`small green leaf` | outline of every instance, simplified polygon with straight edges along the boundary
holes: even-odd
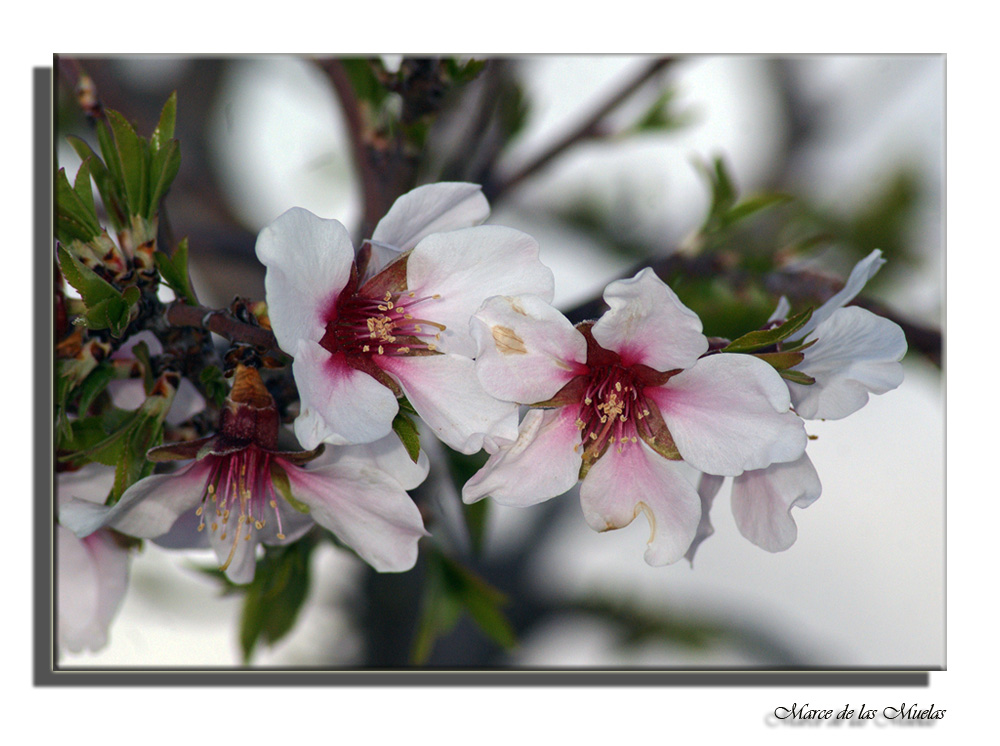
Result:
[[[165,196],[178,172],[181,162],[179,145],[177,141],[173,140],[163,148],[155,152],[152,157],[150,167],[150,182],[149,201],[145,213],[146,218],[152,220],[157,213],[160,201]]]
[[[222,406],[228,393],[229,388],[222,372],[217,366],[209,365],[202,369],[199,378],[209,399],[218,406]]]
[[[804,355],[800,352],[796,352],[783,351],[781,352],[759,353],[754,355],[766,362],[779,371],[786,370],[795,366],[803,361]]]
[[[393,420],[392,427],[400,439],[412,461],[417,464],[420,452],[420,446],[419,433],[415,425],[412,420],[400,411]]]
[[[142,141],[130,123],[118,111],[108,110],[107,115],[114,137],[116,156],[119,160],[129,215],[141,215],[145,213],[145,201],[147,186],[147,163]]]
[[[781,370],[780,375],[787,380],[796,383],[804,385],[810,385],[815,383],[815,378],[797,370]]]
[[[162,148],[167,142],[173,138],[176,118],[177,98],[177,94],[175,90],[168,99],[161,112],[158,124],[151,137],[150,141],[150,145],[154,153]]]
[[[82,416],[86,414],[95,399],[115,377],[114,367],[105,362],[101,362],[79,387],[80,398],[77,407],[78,414]]]
[[[178,244],[171,257],[160,251],[155,253],[154,258],[156,266],[167,285],[174,291],[177,296],[192,305],[197,305],[197,299],[191,286],[188,268],[188,241],[185,237]]]
[[[68,136],[67,140],[83,161],[89,161],[91,174],[115,230],[120,230],[125,222],[125,216],[122,210],[112,175],[105,164],[86,142],[74,136]],[[99,134],[103,125],[99,124]]]
[[[92,200],[89,205],[81,198],[79,192],[70,185],[64,169],[60,168],[56,175],[55,211],[56,215],[56,237],[62,242],[68,244],[75,239],[85,243],[101,233],[101,228],[95,213]],[[89,176],[85,177],[89,188]],[[82,183],[78,174],[77,181]]]
[[[722,352],[750,352],[774,345],[783,340],[804,326],[811,316],[814,309],[810,308],[792,317],[776,328],[767,330],[757,330],[746,334],[732,341],[727,347],[723,348]]]
[[[778,205],[787,204],[793,200],[792,196],[780,193],[768,193],[746,199],[735,206],[725,214],[722,221],[723,227],[728,227],[757,213]]]
[[[114,298],[121,299],[121,295],[117,289],[94,272],[77,259],[63,246],[58,247],[59,266],[66,280],[80,295],[88,309],[104,301]]]
[[[295,498],[292,492],[289,479],[284,469],[276,463],[272,462],[270,468],[272,483],[275,488],[282,497],[294,508],[298,511],[307,515],[310,511],[309,507]]]

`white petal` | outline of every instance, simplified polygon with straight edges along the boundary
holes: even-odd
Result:
[[[56,567],[58,642],[60,648],[76,652],[85,649],[96,651],[106,645],[108,628],[119,608],[128,584],[128,551],[120,546],[109,531],[98,531],[82,540],[78,539],[68,530],[60,526],[57,529],[57,563]]]
[[[429,462],[426,454],[422,449],[415,464],[400,439],[394,432],[386,437],[372,443],[362,445],[327,448],[321,456],[309,463],[309,468],[313,469],[340,464],[352,465],[358,469],[365,464],[373,464],[396,480],[401,488],[405,490],[413,489],[423,482],[429,472]]]
[[[291,208],[259,233],[256,245],[257,258],[267,267],[265,286],[270,323],[280,347],[293,356],[300,340],[320,341],[324,333],[326,324],[338,295],[347,283],[354,260],[354,251],[347,229],[336,220],[324,220],[301,208]]]
[[[56,544],[56,616],[59,649],[77,652],[86,649],[97,650],[106,644],[106,637],[101,630],[94,630],[92,623],[97,614],[99,590],[97,572],[84,544],[67,529],[57,525]]]
[[[640,440],[637,444],[626,445],[620,454],[614,445],[591,467],[582,484],[580,494],[585,519],[594,530],[601,531],[619,528],[629,524],[641,511],[650,523],[650,537],[645,554],[646,563],[656,566],[669,564],[681,558],[695,537],[701,511],[697,492],[677,464],[661,457]]]
[[[464,486],[462,492],[463,502],[472,503],[488,495],[501,504],[521,507],[536,504],[566,492],[577,483],[581,465],[580,432],[575,423],[578,416],[579,407],[565,407],[552,410],[531,409],[523,418],[516,441],[503,446],[493,453],[487,462]]]
[[[294,497],[310,507],[310,516],[318,523],[330,530],[379,572],[400,572],[412,568],[417,558],[419,537],[426,536],[419,510],[396,480],[374,464],[358,460],[346,460],[336,464],[316,469],[298,469],[287,472]]]
[[[791,306],[786,296],[781,296],[775,310],[768,319],[768,322],[783,321],[787,319],[791,310]]]
[[[693,565],[694,557],[700,544],[714,533],[714,528],[710,519],[710,511],[716,496],[724,480],[721,476],[705,474],[700,474],[697,490],[701,504],[701,516],[695,537],[684,556]]]
[[[682,457],[699,471],[715,475],[734,476],[748,469],[761,469],[772,463],[795,460],[804,452],[807,440],[802,420],[788,411],[790,400],[784,381],[770,365],[752,356],[723,353],[702,358],[695,366],[672,377],[664,386],[647,388],[644,393],[656,403]]]
[[[193,462],[173,474],[153,475],[140,480],[126,490],[119,501],[111,508],[82,500],[70,498],[59,507],[59,522],[80,537],[86,536],[103,527],[110,527],[129,535],[141,538],[153,538],[167,533],[181,514],[196,507],[204,495],[211,469],[209,460]]]
[[[371,238],[375,246],[390,249],[383,256],[389,260],[399,253],[413,249],[421,239],[431,234],[476,226],[486,220],[490,211],[488,202],[482,194],[480,185],[460,182],[443,182],[418,187],[398,198],[387,213],[376,226]]]
[[[338,445],[371,442],[390,434],[392,421],[399,409],[395,394],[387,387],[368,374],[346,365],[344,354],[333,355],[315,343],[303,342],[294,353],[293,373],[300,397],[300,413],[294,424],[295,434],[303,448],[310,450],[324,442]]]
[[[763,470],[749,471],[734,479],[731,500],[732,509],[740,533],[756,545],[770,552],[784,551],[793,544],[797,535],[797,527],[790,514],[792,507],[806,508],[821,495],[821,486],[817,472],[806,454],[791,463],[774,464]]]
[[[420,305],[420,317],[445,325],[439,345],[440,349],[471,357],[475,355],[476,347],[469,330],[469,320],[487,298],[496,295],[535,294],[547,301],[552,300],[554,283],[552,272],[538,260],[538,243],[527,234],[501,226],[481,226],[427,236],[414,249],[407,262],[407,287],[418,297],[441,295],[438,299]]]
[[[881,251],[877,249],[856,264],[843,288],[813,312],[809,320],[804,326],[788,337],[789,341],[794,341],[805,338],[821,323],[832,316],[834,312],[843,307],[857,296],[868,282],[886,262],[881,256]]]
[[[528,404],[548,400],[579,372],[586,370],[587,343],[584,337],[561,313],[537,296],[526,295],[514,297],[497,296],[487,300],[472,319],[471,331],[476,343],[476,373],[485,390],[500,399]]]
[[[610,309],[593,326],[592,333],[598,344],[621,355],[626,365],[643,364],[660,371],[689,368],[708,348],[707,338],[702,334],[702,323],[695,313],[683,305],[672,290],[656,276],[652,269],[646,268],[632,278],[613,282],[605,289],[604,298]]]
[[[378,363],[398,381],[405,395],[416,411],[437,437],[454,449],[467,454],[474,453],[482,449],[485,436],[517,439],[517,405],[494,398],[483,390],[475,374],[473,360],[459,355],[442,354],[426,356],[402,357],[384,356]]]
[[[806,385],[789,382],[790,395],[797,414],[808,419],[838,419],[848,416],[866,404],[870,393],[881,394],[898,387],[904,378],[900,362],[907,349],[905,335],[897,324],[861,308],[850,307],[839,309],[818,327],[812,336],[818,341],[804,352],[804,360],[795,369],[816,378],[814,384]]]

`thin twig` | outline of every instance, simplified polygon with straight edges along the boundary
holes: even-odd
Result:
[[[167,322],[174,326],[186,326],[206,329],[225,337],[233,342],[243,342],[267,349],[278,349],[277,341],[272,331],[236,320],[227,311],[177,303],[169,305],[165,317]]]
[[[494,201],[546,166],[551,161],[578,142],[600,135],[602,121],[622,103],[650,79],[677,59],[672,57],[663,57],[654,60],[643,70],[619,89],[616,93],[595,110],[562,138],[514,174],[491,185],[484,185],[484,192],[490,201]]]

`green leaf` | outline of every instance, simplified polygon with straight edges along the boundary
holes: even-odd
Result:
[[[121,209],[120,200],[117,195],[112,173],[101,159],[84,140],[70,135],[67,139],[81,159],[90,163],[90,171],[106,210],[116,231],[121,229],[125,221],[125,215]],[[102,122],[98,128],[99,135],[102,127],[106,130]]]
[[[384,87],[374,71],[370,61],[362,58],[346,58],[338,61],[346,73],[359,100],[369,103],[377,109],[388,95],[389,91]]]
[[[151,180],[148,205],[145,211],[145,217],[150,220],[157,214],[159,203],[169,189],[179,170],[181,159],[178,141],[173,140],[165,147],[155,152],[150,162],[150,176]]]
[[[796,383],[804,385],[810,385],[816,382],[814,378],[800,371],[794,370],[781,370],[780,375],[787,380]]]
[[[291,630],[308,595],[310,580],[310,556],[315,543],[311,540],[304,539],[286,547],[265,547],[265,557],[257,563],[253,581],[247,585],[240,625],[240,641],[244,663],[248,663],[260,639],[271,645],[279,641]]]
[[[811,316],[814,309],[810,308],[792,317],[776,328],[767,330],[757,330],[746,334],[732,341],[727,347],[723,348],[722,352],[749,352],[772,346],[783,340],[804,326]]]
[[[95,399],[115,377],[115,368],[106,362],[101,362],[82,383],[79,388],[80,399],[76,409],[81,417],[86,414]]]
[[[768,193],[749,198],[739,203],[725,214],[722,223],[722,227],[728,227],[759,212],[775,206],[790,203],[794,198],[790,195],[779,193]]]
[[[400,439],[412,461],[417,464],[420,452],[420,446],[419,433],[416,426],[411,419],[400,411],[397,414],[392,423],[392,427]]]
[[[189,253],[187,237],[179,242],[171,257],[160,251],[155,253],[154,258],[156,266],[167,285],[174,291],[177,296],[192,305],[197,305],[197,299],[191,286],[188,268],[188,259]]]
[[[411,653],[411,661],[415,664],[422,664],[429,658],[435,641],[454,627],[463,612],[467,613],[484,634],[503,648],[515,647],[517,641],[513,629],[499,608],[508,602],[504,594],[489,584],[479,576],[456,561],[434,550],[427,555],[427,582],[421,617]]]
[[[79,168],[74,181],[74,191],[77,195],[81,203],[85,206],[88,216],[93,216],[94,224],[97,228],[96,232],[100,232],[100,225],[96,215],[96,211],[91,183],[90,164],[93,159],[89,158],[82,162]]]
[[[147,189],[147,154],[144,150],[143,143],[130,123],[118,111],[108,110],[106,114],[114,136],[115,150],[121,169],[121,179],[124,186],[129,215],[144,215]]]
[[[92,199],[89,204],[82,199],[78,191],[70,185],[64,169],[60,168],[56,175],[55,205],[56,237],[62,242],[68,244],[75,239],[85,243],[101,233],[101,228],[94,211]],[[78,172],[77,181],[80,185],[85,181],[89,189],[89,175],[85,174],[85,178],[82,182]],[[85,166],[81,165],[81,171],[85,171]]]
[[[202,369],[199,378],[209,399],[218,406],[222,406],[228,393],[229,387],[220,368],[213,365],[209,365]]]
[[[298,511],[307,515],[310,511],[309,507],[295,498],[292,492],[289,479],[284,469],[273,461],[270,468],[272,483],[275,488],[282,497],[294,508]]]
[[[151,148],[154,153],[162,148],[174,136],[177,102],[177,94],[175,90],[168,99],[161,112],[158,124],[151,136],[150,143]]]
[[[780,371],[792,368],[803,361],[804,356],[801,352],[795,351],[783,351],[781,352],[759,353],[754,355],[766,362],[776,369]]]
[[[94,272],[77,259],[64,246],[59,246],[58,253],[60,268],[66,280],[80,295],[88,309],[108,300],[115,299],[121,300],[121,295],[117,289]]]

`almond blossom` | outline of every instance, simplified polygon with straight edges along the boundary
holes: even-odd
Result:
[[[522,419],[517,439],[487,441],[490,460],[463,488],[463,499],[470,503],[489,495],[502,504],[526,507],[565,492],[582,478],[581,501],[586,522],[597,532],[623,527],[643,512],[652,532],[645,555],[647,563],[658,566],[679,560],[694,539],[701,514],[699,496],[678,462],[682,460],[705,473],[732,476],[801,457],[807,439],[800,419],[789,411],[789,393],[773,367],[750,355],[710,354],[700,321],[649,268],[630,279],[612,282],[603,293],[610,310],[599,320],[575,326],[540,297],[491,297],[474,317],[473,330],[478,346],[476,372],[487,391],[500,398],[533,406]]]
[[[347,231],[339,221],[322,219],[301,208],[292,208],[260,232],[256,247],[258,258],[267,267],[266,290],[271,326],[282,349],[294,356],[293,371],[302,404],[294,428],[301,445],[369,443],[389,435],[401,395],[405,397],[434,433],[452,448],[470,454],[482,448],[485,437],[516,438],[517,414],[514,403],[499,401],[483,391],[473,371],[475,344],[469,332],[469,318],[487,297],[500,294],[532,293],[551,300],[554,276],[538,259],[538,245],[530,236],[507,227],[474,225],[485,218],[488,209],[476,185],[439,184],[422,187],[398,199],[357,257]]]
[[[856,297],[885,262],[879,250],[874,250],[854,267],[844,287],[813,312],[806,324],[787,338],[787,343],[804,342],[809,345],[802,349],[803,360],[792,368],[813,378],[815,383],[807,384],[786,380],[795,412],[804,419],[841,419],[857,411],[867,403],[870,394],[883,394],[899,386],[903,379],[902,360],[907,348],[905,335],[898,325],[865,309],[844,306]],[[791,515],[792,507],[806,508],[818,499],[822,489],[818,474],[807,454],[803,454],[798,460],[744,473],[732,480],[731,507],[740,533],[754,544],[770,552],[778,552],[790,548],[797,538],[797,527]],[[698,544],[712,532],[707,514],[723,480],[705,475],[699,488],[703,501],[703,524],[687,556],[692,560]],[[776,325],[784,321],[790,310],[788,300],[783,296],[769,322]]]
[[[429,470],[425,456],[414,464],[395,434],[377,443],[342,449],[319,459],[322,448],[304,452],[276,450],[280,423],[275,405],[256,369],[240,365],[216,435],[193,441],[165,445],[150,450],[146,457],[153,461],[194,459],[175,473],[150,476],[133,484],[111,508],[72,500],[60,511],[60,521],[82,538],[106,526],[131,536],[154,539],[165,546],[194,548],[208,544],[214,550],[225,573],[236,584],[253,580],[258,544],[279,545],[295,542],[316,523],[326,527],[378,571],[395,572],[411,569],[416,561],[418,540],[426,534],[419,511],[405,491],[421,483]]]

